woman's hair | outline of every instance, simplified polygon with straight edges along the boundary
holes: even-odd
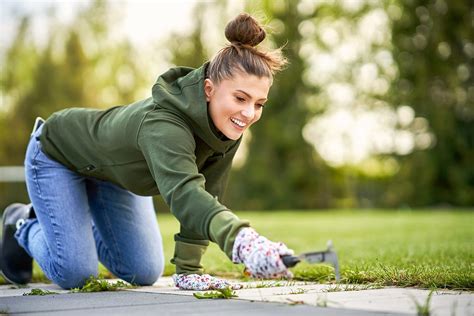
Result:
[[[286,58],[282,55],[281,49],[277,49],[272,51],[264,51],[255,47],[266,38],[266,33],[262,26],[249,14],[242,13],[228,23],[225,29],[225,35],[230,43],[216,54],[211,61],[208,70],[208,77],[217,84],[223,80],[231,78],[236,71],[240,71],[260,77],[267,77],[272,79],[274,74],[279,71],[285,66],[287,62]]]

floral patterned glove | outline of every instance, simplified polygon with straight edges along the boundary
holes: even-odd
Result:
[[[234,290],[242,289],[242,284],[232,284],[225,280],[220,279],[209,275],[210,274],[201,274],[203,275],[193,274],[186,275],[184,274],[174,274],[172,277],[174,281],[176,287],[182,290],[201,290],[199,291],[208,290],[213,290],[222,289],[230,287]]]
[[[265,278],[291,278],[294,277],[281,260],[281,256],[294,254],[293,250],[289,249],[286,245],[280,242],[272,242],[260,235],[253,228],[242,228],[239,232],[235,240],[233,248],[232,259],[233,263],[244,263],[248,272],[254,277]]]

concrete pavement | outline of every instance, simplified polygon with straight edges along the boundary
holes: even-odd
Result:
[[[115,315],[135,314],[144,315],[152,314],[169,315],[173,314],[194,315],[208,315],[212,313],[228,315],[287,315],[291,314],[308,315],[416,315],[416,301],[423,305],[430,291],[410,288],[393,288],[371,289],[366,286],[346,285],[328,285],[304,282],[284,281],[261,281],[244,283],[244,288],[237,291],[237,298],[227,300],[217,299],[200,300],[193,297],[193,291],[182,291],[174,287],[171,277],[164,277],[152,286],[142,287],[117,292],[71,293],[51,284],[32,283],[26,288],[19,288],[8,285],[0,286],[0,312],[17,315],[101,315],[108,313]],[[430,305],[431,315],[474,315],[474,294],[469,292],[439,291],[433,293]],[[42,296],[23,296],[23,293],[30,292],[33,287],[58,292],[58,294]]]

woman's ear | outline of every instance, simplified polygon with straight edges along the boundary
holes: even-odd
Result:
[[[214,91],[214,86],[211,80],[209,79],[205,79],[204,84],[204,91],[206,96],[206,100],[209,102],[212,95],[213,95]]]

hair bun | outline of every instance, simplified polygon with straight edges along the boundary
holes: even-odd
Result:
[[[266,35],[265,31],[257,21],[253,17],[246,13],[242,13],[228,23],[225,29],[225,36],[231,43],[236,42],[241,44],[248,45],[253,47],[257,45],[265,39]]]

